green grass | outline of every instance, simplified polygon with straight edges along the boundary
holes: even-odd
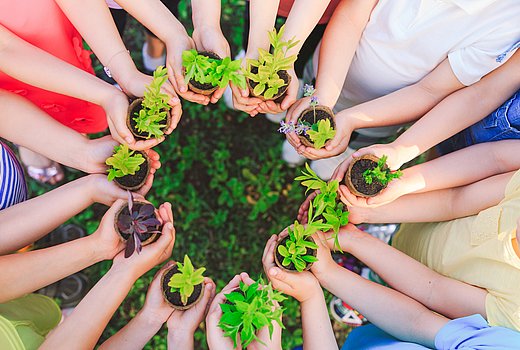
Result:
[[[167,201],[173,205],[177,233],[173,259],[180,259],[187,253],[196,266],[207,266],[207,274],[217,282],[217,291],[237,273],[245,271],[255,278],[262,273],[261,258],[265,243],[270,235],[279,233],[286,226],[294,221],[299,206],[304,198],[304,190],[292,180],[299,174],[299,169],[288,168],[280,158],[283,137],[276,130],[278,126],[261,117],[249,118],[246,114],[228,109],[223,102],[206,107],[184,101],[182,121],[172,135],[156,148],[161,157],[162,167],[156,174],[154,185],[147,198],[156,205]],[[148,286],[158,268],[154,268],[138,280],[111,320],[102,337],[102,342],[123,327],[142,307]],[[239,0],[224,0],[223,4],[222,26],[234,54],[241,45],[244,2]],[[290,298],[284,305],[287,309],[283,321],[287,328],[283,334],[284,350],[302,343],[302,335],[298,302]],[[142,28],[132,19],[127,25],[125,41],[139,67],[141,60],[140,53],[143,37]],[[70,220],[85,227],[91,234],[96,228],[107,207],[95,205]],[[104,262],[88,268],[86,272],[94,283],[110,268],[111,262]],[[166,328],[164,327],[148,344],[146,349],[166,349]],[[183,0],[180,6],[180,15],[187,28],[191,28],[191,12]],[[195,333],[196,349],[206,349],[204,332],[202,328]],[[30,182],[32,195],[40,194],[51,187]],[[335,329],[341,343],[347,328],[336,324]],[[67,182],[84,174],[67,171]],[[102,75],[102,67],[94,60],[95,71]]]

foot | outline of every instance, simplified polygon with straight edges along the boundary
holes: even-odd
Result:
[[[53,185],[63,180],[64,178],[64,172],[62,166],[56,162],[49,159],[39,154],[22,147],[19,148],[20,159],[26,169],[28,176],[40,183]]]

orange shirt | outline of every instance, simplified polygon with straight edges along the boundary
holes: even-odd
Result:
[[[0,24],[25,41],[78,68],[93,74],[94,72],[91,65],[90,51],[84,50],[81,36],[64,14],[54,0],[0,0]],[[108,127],[105,113],[101,107],[91,103],[38,88],[24,83],[9,76],[2,72],[0,66],[0,89],[13,92],[25,97],[62,124],[82,133],[93,133],[103,131]]]
[[[328,23],[335,9],[341,0],[331,0],[328,6],[319,22],[319,24],[323,24]],[[284,17],[288,17],[290,11],[292,7],[295,0],[281,0],[279,5],[278,14],[280,16]],[[322,0],[314,0],[317,1],[324,1]]]

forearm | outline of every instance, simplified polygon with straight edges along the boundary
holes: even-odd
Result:
[[[285,33],[283,39],[286,41],[293,39],[298,40],[298,44],[287,52],[287,56],[299,53],[305,41],[316,26],[329,4],[330,0],[319,1],[311,0],[300,0],[294,2],[289,15],[287,18],[285,25]]]
[[[339,266],[335,267],[322,276],[317,276],[322,286],[360,312],[379,328],[397,338],[402,340],[421,344],[433,349],[435,336],[448,320],[443,316],[435,314],[416,301],[396,291],[370,281]]]
[[[16,144],[27,148],[45,156],[59,163],[79,170],[86,171],[88,164],[84,161],[90,158],[91,147],[88,139],[77,132],[63,125],[52,118],[47,114],[24,98],[12,93],[0,90],[0,103],[3,107],[0,112],[0,119],[3,121],[0,124],[0,136]]]
[[[0,289],[0,302],[5,302],[27,294],[55,282],[96,263],[105,259],[106,253],[93,236],[89,236],[48,248],[23,253],[0,256],[0,285],[10,287]],[[22,219],[27,221],[27,217]]]
[[[105,101],[110,99],[115,95],[121,94],[121,92],[111,85],[104,82],[93,75],[86,72],[58,59],[42,50],[26,42],[16,36],[4,27],[0,25],[0,68],[6,74],[25,83],[47,90],[66,95],[91,102],[95,104],[102,105]]]
[[[159,331],[162,325],[162,322],[157,322],[157,319],[151,317],[141,310],[137,314],[134,318],[120,330],[101,345],[98,349],[105,350],[113,349],[115,350],[124,349],[128,350],[137,349],[143,349],[148,341]]]
[[[171,41],[182,40],[189,37],[184,27],[160,0],[145,1],[147,2],[128,0],[117,0],[117,3],[165,43]],[[192,1],[192,6],[195,6],[196,1]]]
[[[173,330],[169,330],[168,335],[168,350],[177,350],[181,349],[192,350],[194,349],[194,339],[193,334],[183,333],[178,333]]]
[[[441,64],[425,77],[415,84],[401,89],[389,94],[353,107],[342,112],[339,116],[350,118],[354,129],[376,127],[402,124],[414,121],[422,117],[435,106],[451,93],[464,87],[457,79],[452,70],[448,60],[446,58]],[[437,130],[439,125],[446,125],[437,123],[432,130]],[[430,135],[432,129],[428,129]]]
[[[342,235],[341,244],[344,249],[359,259],[368,266],[393,288],[426,306],[429,309],[451,318],[462,317],[478,313],[486,318],[485,305],[486,291],[459,281],[443,276],[380,240],[362,231],[355,231]]]
[[[388,204],[373,208],[352,208],[358,218],[357,222],[374,223],[386,223],[391,222],[402,223],[435,222],[446,221],[477,214],[481,211],[498,204],[504,197],[505,187],[515,172],[511,172],[491,177],[465,186],[454,188],[407,195],[399,198]]]
[[[8,254],[36,241],[49,233],[54,229],[92,204],[93,204],[93,199],[92,195],[95,190],[92,186],[89,175],[66,184],[56,189],[34,198],[10,207],[0,211],[0,254]]]
[[[350,0],[341,2],[336,9],[326,29],[323,37],[319,54],[319,62],[316,83],[316,94],[321,104],[329,106],[334,106],[340,94],[352,60],[359,43],[361,36],[368,21],[373,8],[377,2],[373,0]],[[341,40],[341,45],[338,45],[338,40]]]
[[[192,17],[194,29],[198,29],[204,27],[218,28],[220,31],[221,4],[221,0],[191,0],[192,8]]]
[[[409,154],[408,158],[411,159],[477,122],[496,110],[504,101],[515,93],[520,87],[520,80],[517,66],[520,64],[520,55],[516,54],[510,61],[475,84],[460,90],[448,96],[413,125],[394,142],[396,146],[407,148],[414,144],[416,152]],[[434,134],[430,130],[435,130]]]
[[[93,349],[107,324],[117,308],[125,298],[136,279],[128,272],[121,269],[114,271],[112,268],[90,291],[76,307],[71,315],[50,334],[39,349]]]
[[[453,188],[473,183],[490,177],[496,175],[512,171],[520,168],[520,158],[516,151],[520,146],[520,140],[503,140],[505,141],[492,142],[474,145],[404,170],[401,180],[410,191],[417,192],[425,192],[448,188]]]
[[[246,53],[246,58],[258,58],[258,49],[260,48],[268,50],[270,45],[269,41],[268,32],[274,28],[275,23],[280,0],[252,0],[249,2],[250,20],[250,24],[248,41],[248,45]]]
[[[332,328],[324,297],[322,292],[320,289],[319,293],[315,293],[314,296],[300,304],[302,319],[303,341],[304,350],[333,349],[338,349],[336,339]]]

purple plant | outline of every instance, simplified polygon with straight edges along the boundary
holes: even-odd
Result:
[[[146,238],[147,234],[162,233],[155,228],[160,225],[160,221],[156,218],[154,213],[155,209],[153,205],[149,204],[142,204],[139,208],[134,210],[134,202],[132,193],[128,190],[128,214],[121,212],[117,221],[117,227],[121,233],[129,235],[125,250],[125,258],[130,257],[135,251],[139,254],[142,248],[142,243]]]
[[[303,88],[303,92],[305,97],[311,96],[315,93],[315,89],[313,85],[311,84],[305,84]]]
[[[299,135],[303,134],[305,135],[307,131],[307,130],[311,129],[309,128],[311,127],[304,123],[299,121],[296,125],[292,122],[286,123],[285,121],[281,121],[280,123],[281,127],[277,130],[281,133],[286,134],[293,132],[294,132]]]

